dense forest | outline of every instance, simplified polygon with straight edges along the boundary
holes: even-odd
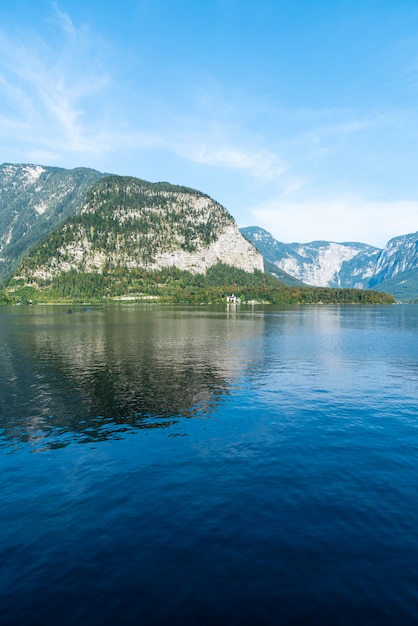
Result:
[[[0,294],[0,303],[7,304],[23,303],[91,303],[123,298],[135,300],[154,298],[163,303],[225,303],[227,295],[234,294],[244,302],[252,301],[275,304],[314,304],[323,303],[360,304],[393,303],[395,298],[382,292],[351,289],[336,289],[316,287],[292,287],[283,285],[271,276],[260,271],[249,273],[234,267],[219,263],[203,274],[193,274],[173,267],[152,271],[136,268],[129,270],[125,268],[109,268],[100,273],[70,271],[61,273],[49,280],[38,280],[36,284],[28,285],[23,279],[15,278],[10,280],[5,288]]]
[[[39,245],[32,248],[22,262],[18,270],[22,277],[30,278],[41,267],[59,274],[67,263],[77,272],[106,271],[102,266],[102,259],[106,258],[109,271],[135,264],[145,268],[153,263],[157,254],[179,250],[189,253],[208,247],[215,241],[226,226],[234,223],[232,216],[221,206],[205,195],[189,188],[160,183],[153,184],[139,179],[127,177],[108,176],[97,183],[87,192],[81,212],[70,218],[58,229],[52,231]],[[74,251],[81,247],[84,251],[81,256]],[[96,265],[98,257],[100,267]]]

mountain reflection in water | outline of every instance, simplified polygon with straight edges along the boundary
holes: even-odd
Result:
[[[125,429],[165,427],[172,425],[182,418],[190,418],[212,411],[223,395],[228,393],[236,375],[250,359],[239,339],[242,334],[242,324],[233,313],[226,313],[224,308],[215,308],[204,315],[195,315],[192,310],[127,305],[88,309],[75,308],[70,316],[64,308],[40,307],[19,310],[3,309],[1,317],[0,339],[3,359],[0,383],[5,390],[0,399],[0,427],[4,436],[49,447],[66,445],[75,436],[80,442],[113,437]],[[245,338],[261,332],[263,319],[255,316],[245,321]]]
[[[178,626],[193,624],[241,626],[311,625],[401,626],[418,623],[417,465],[418,417],[418,306],[336,307],[239,307],[235,308],[116,305],[87,311],[54,307],[0,307],[0,344],[3,358],[0,373],[0,450],[2,485],[0,525],[0,556],[2,575],[0,589],[1,625]]]

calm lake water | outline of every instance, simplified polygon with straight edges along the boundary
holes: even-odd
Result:
[[[0,525],[0,623],[4,625],[157,625],[418,624],[418,306],[330,307],[183,308],[128,305],[67,311],[61,307],[0,308],[0,464],[1,476]]]

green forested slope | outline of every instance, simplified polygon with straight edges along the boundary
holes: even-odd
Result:
[[[222,207],[203,194],[189,188],[171,185],[167,183],[151,183],[130,177],[108,176],[100,181],[87,193],[82,211],[70,219],[60,228],[51,233],[25,260],[20,269],[25,275],[44,265],[47,271],[64,266],[65,262],[72,262],[73,268],[79,271],[89,271],[92,257],[96,254],[104,255],[107,260],[102,269],[123,265],[127,259],[135,259],[143,266],[153,262],[157,253],[179,249],[192,253],[200,246],[208,246],[217,239],[221,229],[228,224],[235,223],[231,215]],[[76,262],[72,254],[76,246],[84,246],[84,252]]]
[[[70,216],[80,211],[86,193],[91,186],[104,175],[92,169],[80,168],[69,170],[61,168],[23,164],[13,165],[8,163],[0,165],[0,284],[12,273],[22,258],[33,245],[35,245]]]
[[[332,303],[349,304],[389,304],[394,302],[393,297],[381,292],[347,289],[313,288],[306,287],[298,288],[285,286],[267,274],[257,271],[251,273],[222,264],[217,264],[207,270],[205,275],[194,274],[174,268],[164,268],[157,271],[148,271],[137,268],[130,270],[123,268],[101,273],[82,273],[74,271],[64,272],[50,280],[27,286],[22,279],[11,280],[6,288],[0,295],[0,302],[5,303],[51,302],[86,303],[122,298],[139,299],[155,298],[167,303],[216,303],[225,302],[226,296],[232,293],[241,298],[243,302],[252,301],[281,304],[328,304]]]
[[[49,302],[95,302],[121,298],[137,299],[158,298],[161,302],[214,303],[225,301],[226,295],[233,293],[244,301],[280,303],[392,303],[394,298],[378,292],[306,287],[300,283],[285,285],[274,276],[256,268],[263,267],[262,257],[242,235],[229,212],[206,195],[195,190],[166,183],[151,183],[132,177],[102,176],[91,186],[91,178],[83,175],[80,184],[84,189],[81,208],[50,232],[24,256],[0,296],[2,303]],[[45,171],[31,172],[40,180]],[[221,258],[232,259],[222,263]]]

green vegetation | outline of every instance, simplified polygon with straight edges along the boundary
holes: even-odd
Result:
[[[350,289],[339,289],[285,286],[272,277],[259,271],[251,273],[219,263],[208,270],[205,275],[195,274],[175,268],[167,268],[152,272],[137,268],[130,270],[123,268],[110,269],[100,273],[70,271],[61,273],[51,280],[39,280],[28,286],[23,279],[13,278],[0,294],[0,303],[26,303],[30,302],[55,303],[98,302],[125,297],[135,299],[154,297],[164,303],[187,303],[192,304],[224,302],[227,295],[233,293],[244,302],[253,301],[277,304],[382,304],[394,303],[393,297],[381,292]]]
[[[414,269],[398,273],[390,279],[384,281],[373,287],[375,289],[379,291],[383,290],[394,295],[394,296],[399,302],[408,303],[418,303],[417,293],[418,295],[418,270]]]
[[[307,287],[269,264],[265,273],[260,271],[250,272],[219,263],[203,274],[194,274],[172,266],[157,270],[151,268],[171,261],[175,252],[191,253],[208,249],[234,220],[227,210],[204,194],[192,189],[163,183],[151,183],[135,178],[100,174],[89,170],[68,171],[50,168],[35,172],[28,166],[3,166],[3,173],[10,189],[21,186],[28,188],[25,177],[36,180],[42,195],[31,198],[31,211],[36,214],[42,204],[40,216],[57,224],[57,215],[61,216],[59,226],[53,229],[37,245],[32,236],[26,241],[18,229],[23,251],[29,240],[35,242],[30,251],[25,253],[15,273],[0,293],[0,303],[52,303],[101,302],[119,298],[138,299],[155,299],[168,303],[222,303],[228,295],[234,294],[244,302],[254,301],[279,304],[352,303],[392,303],[394,299],[381,292]],[[22,210],[25,194],[10,200],[13,210]],[[35,221],[30,230],[37,238],[41,234]],[[56,201],[50,212],[46,203],[52,196]],[[165,255],[164,263],[158,262],[158,255]]]
[[[19,269],[20,274],[30,279],[32,272],[44,266],[70,263],[79,272],[91,272],[92,257],[96,255],[107,257],[107,266],[104,270],[135,264],[145,267],[153,263],[157,254],[180,250],[191,253],[202,247],[209,247],[227,225],[235,223],[232,216],[219,204],[197,191],[164,183],[152,183],[129,177],[107,176],[96,183],[86,195],[82,211],[69,219],[58,229],[50,233],[41,244],[33,248],[23,261]],[[74,258],[74,248],[81,245],[85,251],[82,257]]]
[[[0,283],[4,282],[12,273],[29,249],[43,239],[47,233],[58,227],[70,216],[80,211],[85,194],[104,174],[85,168],[77,168],[70,170],[54,167],[43,167],[40,175],[32,181],[27,173],[39,166],[2,164],[0,168],[0,248],[1,255],[0,272]]]

